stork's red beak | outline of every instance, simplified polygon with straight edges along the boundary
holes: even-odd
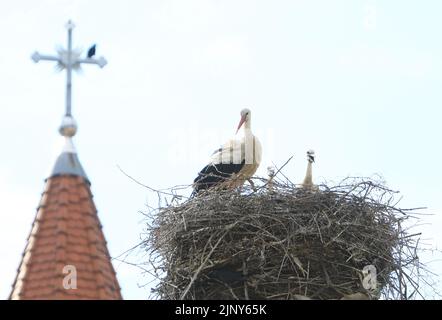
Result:
[[[236,134],[237,132],[238,134],[238,130],[239,131],[241,127],[244,123],[246,120],[246,115],[242,116],[238,126]]]

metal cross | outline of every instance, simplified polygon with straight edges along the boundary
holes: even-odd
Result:
[[[41,60],[49,61],[53,61],[57,62],[57,66],[60,71],[66,69],[67,73],[66,98],[66,112],[65,117],[72,118],[71,108],[72,84],[72,70],[77,70],[81,68],[81,64],[95,64],[103,68],[107,63],[106,59],[103,56],[97,59],[93,58],[81,58],[81,50],[77,49],[72,49],[72,31],[75,26],[73,22],[69,20],[66,25],[68,32],[68,37],[67,50],[63,48],[58,49],[58,56],[44,55],[37,52],[33,53],[31,57],[33,61],[37,63]]]

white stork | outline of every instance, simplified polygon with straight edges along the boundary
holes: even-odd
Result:
[[[302,184],[303,188],[312,190],[316,190],[318,189],[316,185],[313,184],[312,173],[312,165],[314,161],[315,163],[315,154],[313,150],[308,150],[307,153],[307,157],[308,163],[307,168],[306,175]]]
[[[261,144],[258,139],[253,134],[251,130],[251,112],[248,108],[241,110],[241,117],[236,134],[244,124],[244,135],[239,139],[230,140],[212,154],[210,163],[199,172],[198,176],[194,181],[194,195],[199,193],[200,191],[208,189],[215,186],[221,186],[227,188],[235,188],[243,185],[246,179],[254,186],[250,178],[254,175],[260,164],[262,156],[262,149]]]

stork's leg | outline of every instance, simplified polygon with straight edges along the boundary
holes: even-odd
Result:
[[[248,180],[247,178],[247,180],[251,186],[255,193],[256,191],[257,193],[257,190],[253,181],[249,178]]]
[[[245,184],[241,183],[238,183],[236,186],[236,187],[240,194],[241,193],[243,192],[243,185]]]

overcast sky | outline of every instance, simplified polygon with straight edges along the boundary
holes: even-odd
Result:
[[[138,243],[144,227],[142,211],[146,203],[155,204],[155,197],[120,173],[118,166],[143,183],[158,188],[191,183],[214,149],[234,135],[241,108],[248,107],[253,111],[253,130],[263,144],[264,160],[257,174],[265,176],[267,165],[284,163],[291,155],[296,155],[284,172],[294,181],[302,181],[306,165],[305,150],[313,148],[317,156],[314,171],[315,181],[338,181],[347,176],[382,176],[390,188],[401,191],[403,207],[429,207],[422,226],[418,227],[431,248],[442,246],[441,152],[442,82],[441,1],[394,0],[386,1],[360,0],[261,1],[256,0],[93,0],[0,1],[0,298],[8,297],[46,179],[60,151],[60,138],[57,131],[64,111],[65,74],[57,73],[50,62],[33,63],[29,56],[35,51],[52,54],[57,46],[66,44],[65,22],[71,18],[77,26],[74,30],[74,47],[86,48],[97,42],[97,56],[104,55],[110,63],[103,69],[88,65],[73,80],[73,114],[80,126],[75,141],[81,162],[92,183],[92,190],[111,255],[115,257]],[[145,299],[150,293],[149,278],[142,275],[140,270],[124,263],[114,262],[124,299]],[[434,261],[429,265],[437,273],[442,272],[442,263]],[[424,261],[439,260],[441,255],[423,255]],[[143,258],[140,254],[129,258],[134,262]]]

